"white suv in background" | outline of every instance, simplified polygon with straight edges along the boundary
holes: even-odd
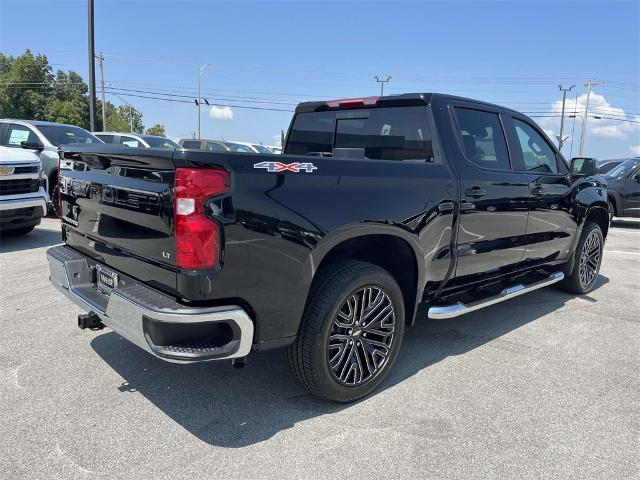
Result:
[[[47,209],[48,196],[46,187],[47,181],[43,174],[41,162],[37,155],[26,150],[9,148],[0,146],[0,235],[21,235],[29,233],[35,226],[39,224]]]
[[[26,149],[37,155],[41,161],[44,174],[48,180],[48,194],[51,199],[57,199],[58,173],[58,149],[60,145],[75,143],[104,143],[86,130],[76,126],[51,122],[31,120],[0,119],[0,145],[14,149]],[[57,202],[52,202],[53,207],[57,209]]]

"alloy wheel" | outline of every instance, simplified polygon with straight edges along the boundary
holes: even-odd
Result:
[[[596,231],[592,231],[585,240],[581,253],[579,269],[580,281],[585,288],[589,287],[594,283],[598,273],[602,255],[602,245],[600,237]]]
[[[380,286],[365,286],[349,294],[341,306],[330,330],[327,347],[329,367],[334,378],[343,385],[350,387],[360,386],[375,378],[384,368],[392,352],[392,345],[395,338],[396,314],[394,306],[389,295]]]

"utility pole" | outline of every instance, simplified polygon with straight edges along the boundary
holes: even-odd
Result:
[[[88,48],[89,70],[89,98],[90,130],[95,132],[96,114],[96,95],[95,72],[95,57],[94,34],[94,0],[88,0]]]
[[[561,152],[564,142],[563,132],[564,128],[565,106],[567,92],[571,91],[577,85],[573,85],[566,90],[562,85],[558,85],[559,90],[563,92],[562,109],[561,118],[560,133],[558,139],[558,148]]]
[[[381,91],[380,95],[383,96],[384,96],[384,84],[390,82],[390,79],[391,81],[392,77],[387,75],[385,79],[380,79],[380,77],[376,75],[374,77],[377,82],[381,84]]]
[[[106,114],[105,92],[104,81],[104,70],[103,66],[104,60],[104,56],[102,52],[96,57],[99,59],[99,63],[101,76],[101,90],[102,112],[102,127],[103,131],[107,131]]]
[[[201,139],[201,116],[200,112],[201,96],[201,80],[203,73],[206,68],[210,66],[209,64],[205,64],[199,69],[198,76],[198,98],[196,101],[197,106],[198,122],[198,139]]]
[[[598,83],[590,79],[586,85],[587,89],[587,96],[585,106],[584,118],[583,119],[581,137],[579,153],[579,157],[583,157],[583,152],[586,133],[587,122],[588,118],[588,112],[591,90],[592,92],[592,87],[598,85]]]

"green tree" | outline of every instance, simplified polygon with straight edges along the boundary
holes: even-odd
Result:
[[[88,88],[80,76],[75,72],[71,71],[67,74],[59,70],[53,83],[52,88],[52,97],[48,103],[46,112],[48,120],[63,123],[73,124],[85,128],[89,129],[89,104],[87,94]]]
[[[162,124],[155,124],[154,126],[150,127],[146,130],[146,133],[150,135],[162,136],[166,136],[165,126]]]
[[[144,133],[144,126],[142,122],[142,113],[138,111],[134,108],[127,105],[122,105],[117,107],[107,101],[106,113],[107,119],[107,126],[106,131],[125,132],[131,131],[137,133]],[[99,118],[99,123],[101,123],[101,118]]]
[[[0,117],[6,117],[36,119],[45,119],[48,100],[50,96],[53,79],[51,68],[45,55],[33,55],[28,49],[25,54],[18,57],[6,56],[0,52]]]
[[[76,125],[88,129],[90,128],[89,111],[88,87],[79,74],[72,71],[66,72],[59,70],[54,75],[45,55],[34,55],[27,49],[24,55],[16,57],[0,54],[0,117],[9,117],[27,119],[46,120]],[[143,133],[142,113],[128,106],[116,106],[106,101],[107,126],[102,126],[102,105],[98,100],[96,112],[96,129],[125,132],[129,132],[131,124],[133,132]]]

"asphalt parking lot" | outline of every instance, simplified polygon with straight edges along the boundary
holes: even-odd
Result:
[[[640,478],[640,223],[620,220],[611,228],[596,291],[577,298],[551,287],[454,320],[423,321],[407,331],[398,363],[379,391],[358,403],[346,406],[324,403],[307,394],[290,376],[284,350],[255,354],[243,370],[233,370],[228,362],[185,366],[168,364],[156,359],[109,331],[89,332],[76,328],[78,309],[50,286],[45,250],[61,240],[57,220],[49,219],[25,238],[3,239],[0,249],[1,332],[0,337],[0,478],[223,478],[479,478],[598,478],[609,479]]]

